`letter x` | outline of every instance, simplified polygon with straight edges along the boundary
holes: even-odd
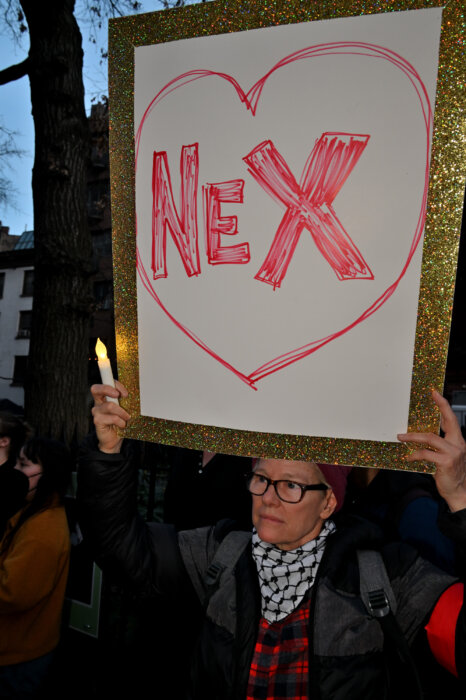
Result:
[[[243,158],[252,176],[271,197],[287,209],[278,228],[268,254],[255,278],[271,285],[275,288],[280,287],[304,227],[308,228],[318,248],[340,280],[351,279],[374,279],[373,274],[363,257],[346,232],[332,208],[332,203],[359,159],[369,140],[369,135],[362,135],[338,133],[324,133],[317,141],[306,163],[298,185],[286,162],[275,147],[272,141],[264,141]]]

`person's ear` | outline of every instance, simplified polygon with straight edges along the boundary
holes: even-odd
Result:
[[[321,511],[320,516],[324,520],[329,518],[335,510],[337,506],[337,500],[332,489],[328,489],[325,495],[325,501],[323,507]]]
[[[11,438],[7,436],[2,436],[4,437],[0,437],[0,448],[6,448],[8,449],[11,443]]]

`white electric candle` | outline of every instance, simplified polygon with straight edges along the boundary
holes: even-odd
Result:
[[[98,359],[98,364],[100,372],[102,383],[115,387],[115,385],[110,360],[108,359],[106,347],[98,337],[95,349]],[[106,396],[106,400],[118,404],[118,399]]]

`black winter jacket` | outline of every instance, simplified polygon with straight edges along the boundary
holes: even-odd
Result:
[[[396,651],[388,647],[379,623],[368,615],[359,595],[359,571],[356,556],[357,549],[377,549],[381,551],[398,605],[396,617],[407,641],[418,653],[429,654],[423,627],[442,592],[454,582],[454,578],[421,559],[411,547],[401,544],[382,544],[379,529],[366,521],[352,518],[349,523],[339,525],[336,533],[329,538],[310,599],[310,645],[309,697],[313,700],[380,700],[392,698],[412,697],[412,687],[405,671],[396,670]],[[145,595],[159,594],[171,598],[175,604],[192,593],[193,586],[207,590],[205,580],[206,570],[228,528],[226,524],[178,533],[171,526],[144,523],[136,512],[136,481],[130,443],[125,442],[122,454],[110,455],[99,452],[95,446],[82,450],[78,474],[78,497],[80,504],[82,529],[94,548],[97,562],[104,568],[120,573]],[[185,696],[194,700],[244,700],[260,615],[260,596],[256,571],[249,548],[245,549],[231,575],[222,576],[218,588],[206,602],[205,614],[192,664],[192,688]],[[457,668],[466,669],[466,620],[461,612],[456,635]],[[466,524],[466,511],[455,514],[450,529],[464,538]]]

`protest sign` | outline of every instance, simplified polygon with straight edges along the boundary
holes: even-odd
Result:
[[[441,390],[446,357],[462,203],[465,152],[461,144],[460,69],[461,3],[405,3],[406,8],[356,3],[311,3],[216,2],[112,21],[110,35],[112,207],[114,226],[118,366],[120,377],[130,390],[131,436],[217,451],[376,466],[398,466],[406,448],[396,444],[396,433],[411,429],[437,429],[438,421],[427,391],[433,385]]]

